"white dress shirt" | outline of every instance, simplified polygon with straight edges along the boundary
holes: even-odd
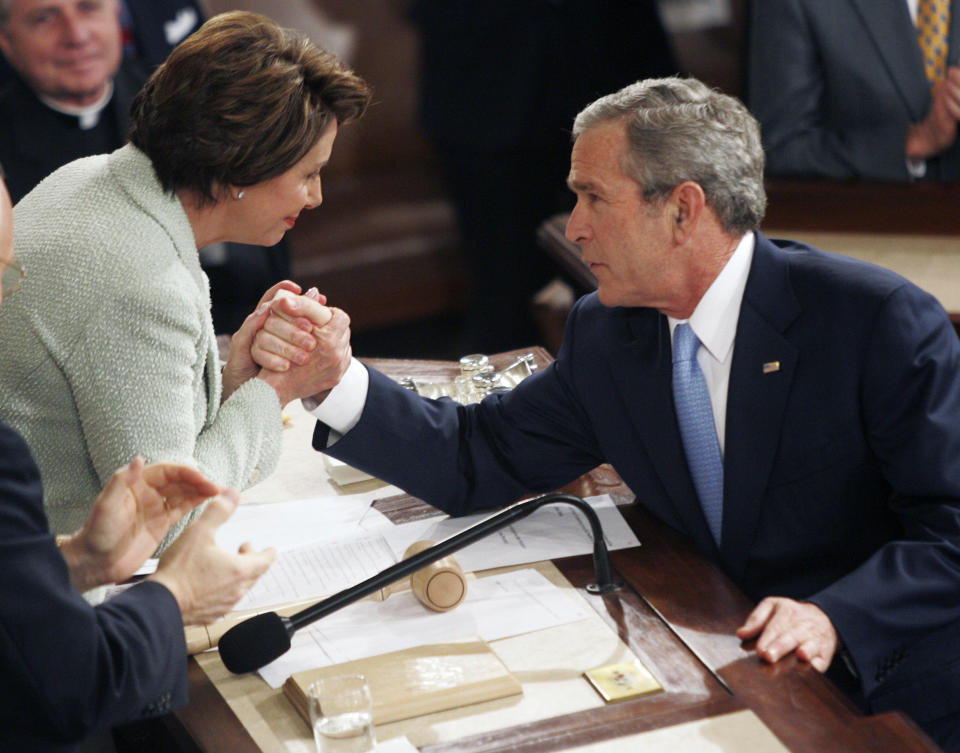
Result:
[[[908,173],[914,178],[918,179],[923,178],[926,174],[927,167],[926,160],[919,160],[907,159],[907,165]],[[915,26],[917,22],[918,10],[918,4],[919,0],[906,0],[911,19]]]
[[[328,446],[332,444],[356,425],[361,416],[366,400],[369,383],[369,375],[366,369],[356,358],[352,358],[349,366],[341,380],[331,391],[323,402],[318,404],[313,398],[306,398],[301,401],[304,408],[315,417],[331,429],[328,439]]]
[[[711,402],[721,455],[725,446],[725,426],[727,398],[735,336],[742,300],[750,268],[755,245],[755,235],[751,232],[744,236],[722,270],[701,299],[688,321],[703,346],[697,352],[697,360],[705,379]],[[683,321],[668,316],[671,338],[671,343],[676,326]]]
[[[918,12],[918,4],[919,0],[906,0],[909,11],[914,25],[916,25],[917,18]]]

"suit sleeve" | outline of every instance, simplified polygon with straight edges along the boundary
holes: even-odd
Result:
[[[960,640],[960,423],[960,343],[941,307],[930,297],[910,286],[901,286],[889,298],[875,321],[867,353],[860,399],[866,435],[892,491],[888,503],[901,522],[901,532],[850,573],[809,599],[826,610],[857,665],[867,697],[883,683],[899,663],[928,679],[934,667],[923,667],[921,657],[945,654],[921,649],[939,633],[945,647]]]
[[[3,673],[0,679],[0,739],[21,750],[40,740],[62,742],[81,739],[96,729],[167,711],[187,701],[186,655],[181,618],[174,597],[162,586],[151,582],[137,585],[102,606],[92,608],[70,584],[67,567],[49,531],[42,509],[40,477],[25,444],[15,432],[0,424],[0,630]]]
[[[555,490],[604,462],[591,425],[572,387],[569,343],[575,339],[575,325],[568,324],[564,347],[554,364],[524,380],[510,392],[489,397],[479,404],[462,406],[447,398],[435,400],[420,397],[372,369],[366,404],[357,425],[330,447],[326,447],[328,427],[319,423],[314,436],[314,447],[397,486],[452,515],[505,505],[527,494]]]
[[[847,74],[845,66],[854,56],[875,55],[874,49],[853,49],[843,29],[833,29],[829,40],[822,38],[821,25],[812,21],[811,14],[817,13],[801,0],[759,0],[751,3],[748,48],[747,97],[749,107],[760,122],[769,176],[815,176],[839,179],[862,177],[893,180],[908,180],[905,152],[907,118],[891,119],[887,110],[870,112],[860,107],[856,115],[833,112],[833,98],[862,96],[870,93],[870,82],[862,81],[845,96],[842,90],[856,81],[856,76]],[[872,67],[875,76],[886,76],[879,59]]]

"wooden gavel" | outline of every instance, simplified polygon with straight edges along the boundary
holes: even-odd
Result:
[[[466,596],[467,588],[466,576],[453,556],[449,555],[426,566],[412,574],[409,579],[409,588],[423,605],[435,611],[441,612],[451,610],[461,603]],[[417,541],[404,552],[404,560],[435,545],[433,541]],[[406,590],[407,586],[402,580],[382,590],[384,600],[393,593]]]
[[[385,600],[394,593],[410,590],[422,604],[433,611],[444,612],[453,609],[464,600],[467,590],[467,577],[451,554],[416,571],[407,579],[396,582],[367,597],[377,600]],[[208,626],[192,626],[185,629],[188,654],[192,655],[216,646],[223,635],[235,625],[249,618],[258,612],[230,613],[220,620]],[[406,559],[434,545],[432,541],[418,541],[408,547],[402,559]],[[293,614],[310,601],[302,601],[274,610],[283,615]]]

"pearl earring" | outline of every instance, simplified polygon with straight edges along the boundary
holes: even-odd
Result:
[[[245,194],[245,190],[241,190],[236,194],[236,199],[239,200],[243,198]]]

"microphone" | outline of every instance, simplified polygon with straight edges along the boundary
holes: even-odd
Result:
[[[594,544],[593,558],[596,582],[588,585],[587,590],[592,593],[609,593],[620,588],[623,583],[614,579],[600,521],[594,509],[581,498],[563,493],[551,493],[514,503],[501,511],[384,570],[362,582],[337,593],[288,617],[281,617],[274,612],[257,615],[233,627],[220,638],[218,646],[222,662],[233,673],[240,674],[256,670],[271,662],[289,650],[294,632],[329,614],[365,597],[482,538],[497,530],[525,517],[543,505],[558,502],[574,505],[586,515],[591,528]]]

